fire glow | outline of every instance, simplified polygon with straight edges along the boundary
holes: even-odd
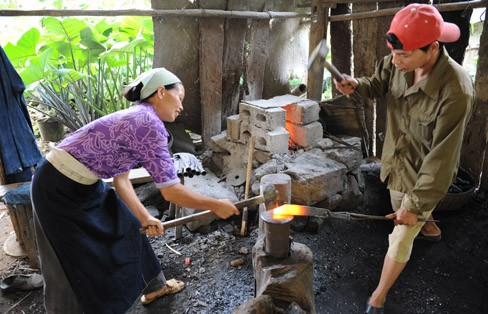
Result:
[[[309,215],[309,211],[307,206],[295,205],[289,204],[285,204],[280,206],[273,209],[272,208],[273,216],[272,214],[272,219],[277,220],[281,220],[292,219],[294,215],[295,216],[305,216]]]

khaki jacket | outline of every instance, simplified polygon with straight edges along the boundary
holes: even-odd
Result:
[[[382,160],[381,179],[387,182],[388,188],[408,194],[404,207],[414,213],[431,210],[444,196],[455,179],[459,165],[461,147],[465,128],[471,114],[474,100],[474,89],[472,81],[466,71],[448,55],[444,47],[440,52],[439,59],[428,77],[412,86],[413,72],[398,71],[392,63],[392,54],[388,55],[379,63],[373,76],[358,79],[359,83],[357,90],[361,95],[371,98],[385,98],[387,107],[387,126],[381,161]]]

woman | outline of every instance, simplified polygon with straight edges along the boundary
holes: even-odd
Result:
[[[163,122],[173,122],[182,111],[185,91],[181,82],[174,74],[163,68],[156,68],[142,74],[124,89],[124,97],[130,101],[138,101],[131,108],[110,114],[94,121],[71,134],[49,152],[37,168],[32,181],[32,199],[35,215],[35,225],[42,272],[45,280],[44,295],[47,313],[124,313],[142,292],[141,302],[146,305],[162,295],[181,291],[185,283],[174,279],[166,281],[159,262],[146,236],[139,233],[140,226],[146,227],[148,236],[162,235],[165,231],[161,221],[150,215],[138,198],[129,179],[129,170],[140,164],[150,173],[165,200],[187,207],[213,210],[221,219],[240,214],[237,208],[228,200],[210,198],[190,190],[180,183],[173,165],[168,146],[168,135]],[[114,189],[108,186],[102,179],[113,177]]]

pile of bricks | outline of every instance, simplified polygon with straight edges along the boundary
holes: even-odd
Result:
[[[227,118],[227,139],[236,142],[247,145],[248,142],[252,135],[256,137],[256,143],[255,148],[266,152],[275,153],[288,153],[289,147],[297,146],[307,148],[313,146],[318,140],[322,139],[323,133],[322,125],[318,122],[320,109],[319,104],[315,101],[291,95],[283,95],[267,100],[244,101],[240,103],[239,110],[239,114]]]

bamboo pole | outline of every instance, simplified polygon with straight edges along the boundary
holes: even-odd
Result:
[[[30,10],[8,9],[0,10],[0,16],[103,16],[154,16],[177,17],[187,17],[210,18],[220,17],[221,18],[237,18],[261,20],[281,19],[292,18],[303,18],[310,17],[310,13],[288,12],[282,12],[268,11],[264,12],[242,11],[206,9],[186,9],[164,10],[139,10],[135,9],[117,10],[81,10],[75,9],[53,10],[49,9],[41,10]]]

